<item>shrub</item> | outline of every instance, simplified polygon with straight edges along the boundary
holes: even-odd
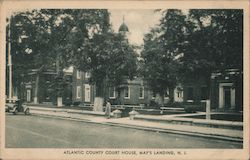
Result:
[[[75,106],[79,106],[80,104],[80,102],[78,100],[77,102],[73,102],[74,107]]]
[[[199,108],[199,106],[189,105],[187,106],[185,106],[184,109],[186,113],[197,113],[195,112],[199,111],[200,106]]]
[[[181,107],[182,108],[183,107],[183,103],[181,102],[171,102],[173,103],[168,103],[163,106],[168,107],[179,107],[177,108]]]
[[[159,109],[160,109],[160,105],[156,102],[153,100],[151,100],[148,107],[145,108]]]
[[[67,106],[71,106],[72,102],[71,101],[67,101],[63,103]]]
[[[202,105],[198,107],[197,110],[198,111],[205,112],[206,110],[206,106],[204,105]]]
[[[68,98],[70,97],[65,98],[67,97],[63,97],[63,104],[67,106],[71,106],[72,104],[72,99]]]

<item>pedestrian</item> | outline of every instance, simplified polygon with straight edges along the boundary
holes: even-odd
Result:
[[[111,117],[111,105],[108,99],[106,102],[105,114],[108,119]]]

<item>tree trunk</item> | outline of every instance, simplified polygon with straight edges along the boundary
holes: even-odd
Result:
[[[63,102],[62,93],[61,93],[63,89],[62,90],[61,86],[59,86],[59,90],[57,94],[57,107],[62,107],[63,106]],[[62,75],[60,74],[61,70],[60,63],[60,56],[58,52],[56,59],[56,70],[57,76],[61,76],[59,77],[60,79]]]
[[[102,97],[95,97],[94,102],[94,106],[93,111],[98,111],[103,112],[103,110],[104,98]]]
[[[34,104],[38,104],[38,97],[39,83],[40,77],[39,73],[37,73],[36,78],[35,85],[34,98]]]
[[[22,91],[22,87],[21,80],[20,76],[19,76],[16,81],[17,85],[16,83],[16,87],[17,91],[16,89],[17,95],[16,94],[17,98],[23,101]]]
[[[120,87],[117,91],[118,95],[117,96],[117,104],[119,105],[123,104],[121,103],[122,101],[121,94],[121,90]]]
[[[62,100],[62,96],[58,96],[57,99],[57,107],[62,107],[63,105]]]
[[[175,88],[171,87],[169,89],[169,103],[173,103],[174,101],[174,89]]]
[[[164,105],[164,95],[162,95],[158,93],[156,95],[155,101],[160,105],[158,106],[163,107]]]
[[[40,75],[41,71],[44,69],[44,65],[42,65],[38,70],[37,72],[35,86],[34,99],[34,103],[37,104],[39,103],[38,98],[39,87]]]
[[[103,83],[97,83],[96,86],[96,96],[94,100],[94,104],[93,111],[103,111],[104,97],[104,90]]]

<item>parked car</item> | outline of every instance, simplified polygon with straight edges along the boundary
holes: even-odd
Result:
[[[5,106],[5,112],[9,112],[14,114],[15,116],[18,112],[22,112],[26,115],[29,115],[30,114],[30,110],[28,106],[27,108],[27,106],[23,104],[21,100],[16,100],[15,102],[11,103],[6,103]]]

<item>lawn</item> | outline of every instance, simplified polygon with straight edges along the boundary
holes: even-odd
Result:
[[[219,120],[232,121],[243,122],[243,115],[241,114],[235,114],[232,113],[228,114],[211,114],[211,119],[214,120]],[[206,115],[196,115],[192,116],[182,116],[186,118],[190,118],[205,119],[206,117]]]
[[[178,114],[182,114],[186,113],[184,111],[172,110],[164,110],[162,111],[158,109],[139,109],[135,110],[140,114],[147,115],[169,115]]]

